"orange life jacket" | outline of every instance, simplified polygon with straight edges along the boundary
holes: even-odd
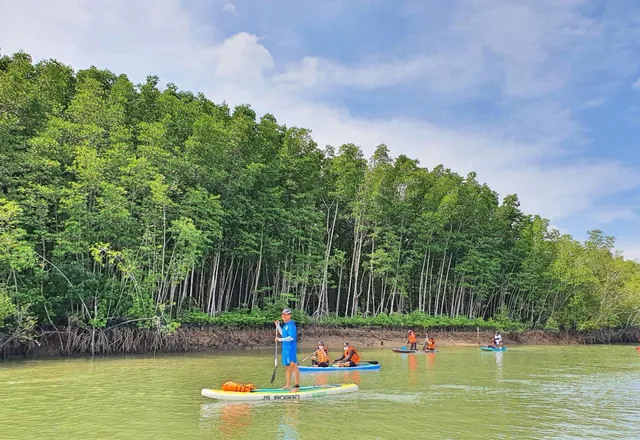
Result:
[[[430,350],[434,350],[435,348],[435,341],[433,340],[428,340],[427,343],[427,349]]]
[[[222,390],[226,391],[245,392],[249,392],[256,389],[256,387],[252,384],[246,384],[246,385],[233,382],[225,382],[222,386]]]
[[[330,359],[328,354],[328,350],[325,348],[316,351],[316,356],[318,363],[329,362]]]
[[[416,337],[414,333],[410,333],[408,336],[408,341],[411,345],[412,344],[417,342]]]
[[[350,347],[345,353],[345,360],[349,355],[351,352],[351,356],[349,360],[350,361],[357,365],[357,364],[361,359],[356,350],[352,347]]]

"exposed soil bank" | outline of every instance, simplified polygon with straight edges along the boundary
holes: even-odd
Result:
[[[134,328],[118,327],[94,332],[76,327],[44,332],[35,342],[4,344],[0,339],[0,357],[26,356],[30,357],[53,356],[128,354],[182,352],[200,352],[239,349],[255,349],[273,347],[274,329],[247,329],[204,327],[181,328],[172,334]],[[372,328],[343,328],[312,326],[305,325],[298,328],[298,347],[303,350],[313,348],[321,339],[332,350],[339,349],[346,340],[357,348],[380,348],[385,349],[406,344],[407,329],[401,328],[390,329]],[[504,345],[529,344],[587,344],[637,342],[640,335],[640,329],[625,329],[621,330],[603,330],[587,332],[549,332],[538,330],[531,330],[523,332],[502,332]],[[427,333],[434,338],[438,347],[447,346],[467,346],[486,345],[492,338],[494,332],[444,329],[430,329]],[[416,329],[421,347],[427,331]]]

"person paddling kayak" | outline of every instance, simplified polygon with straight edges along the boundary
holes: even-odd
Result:
[[[347,342],[344,342],[343,354],[341,358],[335,360],[334,362],[338,362],[338,367],[355,367],[361,359],[356,350]]]
[[[292,309],[286,308],[282,311],[281,316],[285,324],[280,328],[280,323],[277,319],[275,323],[277,331],[283,337],[276,337],[275,342],[282,342],[282,362],[286,369],[286,384],[282,389],[291,389],[291,391],[298,391],[300,387],[300,375],[297,364],[297,328],[295,323],[291,318]],[[291,386],[291,378],[294,378],[294,384],[293,389]]]
[[[435,341],[433,337],[429,337],[425,342],[423,349],[425,351],[434,351],[435,349]]]
[[[312,359],[312,365],[319,367],[328,367],[330,359],[329,354],[327,349],[321,340],[318,345],[318,349],[314,353],[314,359]]]
[[[499,331],[496,331],[494,338],[494,346],[496,346],[498,348],[502,348],[503,343],[502,341],[502,337]]]

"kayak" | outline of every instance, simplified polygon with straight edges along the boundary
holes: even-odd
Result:
[[[354,367],[335,367],[331,366],[327,367],[321,367],[299,366],[298,369],[302,372],[316,372],[339,371],[364,370],[380,370],[380,364],[361,364]]]
[[[440,351],[436,349],[434,350],[414,350],[398,348],[392,348],[392,351],[398,353],[414,354],[419,353],[434,353]]]
[[[205,397],[219,400],[236,401],[279,401],[311,399],[319,398],[334,395],[349,393],[358,391],[358,385],[353,383],[348,384],[337,384],[325,385],[301,386],[299,391],[293,392],[289,390],[273,389],[266,388],[256,389],[250,392],[226,391],[219,389],[201,389],[201,395]]]
[[[505,347],[499,348],[488,346],[481,346],[480,349],[484,351],[489,351],[500,352],[505,351],[508,349]]]

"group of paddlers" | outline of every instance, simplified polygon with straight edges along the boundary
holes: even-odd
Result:
[[[339,367],[353,367],[357,366],[361,359],[356,349],[347,342],[345,342],[343,346],[343,352],[341,357],[332,361]],[[321,341],[317,345],[317,350],[307,357],[303,361],[312,356],[312,365],[318,367],[330,367],[331,359],[326,345]]]
[[[345,342],[343,346],[343,352],[341,357],[334,360],[335,366],[342,367],[353,367],[357,366],[361,359],[356,349],[347,342]],[[303,362],[311,357],[312,359],[312,365],[316,367],[327,367],[331,366],[331,358],[329,354],[328,348],[324,342],[320,340],[315,351],[304,359],[301,361]],[[414,331],[409,329],[407,344],[411,346],[410,350],[417,350],[417,339]],[[427,351],[435,351],[435,341],[433,337],[426,337],[422,350]]]
[[[417,350],[417,338],[415,332],[412,330],[408,330],[408,337],[407,342],[410,350]],[[426,336],[424,344],[422,348],[423,351],[435,351],[435,341],[433,337]]]

